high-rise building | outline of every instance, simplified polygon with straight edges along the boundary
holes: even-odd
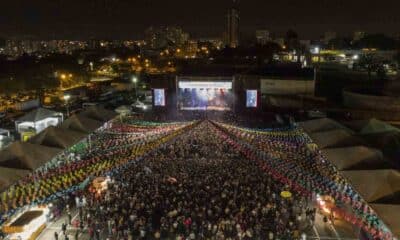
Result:
[[[271,39],[270,36],[270,32],[267,30],[257,30],[256,33],[256,38],[257,44],[264,45],[268,43]]]
[[[239,20],[240,20],[237,0],[233,0],[233,5],[229,10],[228,14],[227,15],[227,24],[226,39],[226,43],[229,47],[234,48],[238,47],[239,43]]]

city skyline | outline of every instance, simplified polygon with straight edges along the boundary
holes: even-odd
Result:
[[[42,38],[70,38],[79,39],[112,37],[116,39],[129,39],[142,38],[145,30],[148,26],[173,25],[180,26],[195,37],[221,37],[225,27],[225,16],[232,3],[231,0],[193,2],[186,4],[176,0],[161,2],[153,0],[142,0],[133,2],[109,0],[79,2],[75,1],[51,1],[43,0],[38,2],[16,1],[3,3],[0,18],[0,37],[27,36]],[[309,0],[298,2],[289,0],[276,2],[254,1],[241,1],[239,5],[240,17],[240,29],[242,35],[252,35],[258,29],[267,29],[280,35],[284,34],[289,28],[297,31],[301,38],[316,38],[322,35],[326,31],[334,31],[341,35],[348,35],[357,30],[362,30],[366,32],[380,32],[391,35],[397,33],[396,27],[400,24],[400,18],[395,11],[400,7],[400,3],[393,0],[385,0],[366,5],[360,0],[343,1],[339,0],[334,2],[324,1],[317,2]]]

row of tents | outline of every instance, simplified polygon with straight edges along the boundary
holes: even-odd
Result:
[[[323,118],[298,123],[313,140],[318,145],[325,156],[341,173],[353,186],[357,191],[370,205],[374,209],[395,235],[400,236],[400,173],[399,168],[400,154],[400,129],[382,121],[375,119],[339,123],[331,119]]]
[[[0,151],[0,190],[3,190],[28,174],[44,165],[66,149],[74,145],[86,137],[91,133],[103,126],[105,122],[107,122],[117,115],[113,112],[97,106],[91,107],[80,113],[73,115],[62,123],[61,125],[48,127],[37,135],[31,138],[26,142],[15,142]]]

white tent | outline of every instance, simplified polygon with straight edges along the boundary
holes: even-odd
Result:
[[[24,142],[15,142],[2,150],[0,153],[0,167],[13,168],[27,170],[35,170],[43,165],[49,161],[55,156],[62,151],[62,149],[43,146]]]
[[[352,131],[339,123],[331,119],[327,118],[320,118],[322,119],[317,119],[301,122],[298,124],[302,129],[303,127],[304,131],[310,134],[312,133],[321,132],[327,131],[340,129],[345,131],[349,133],[353,133]]]
[[[347,178],[352,185],[363,198],[369,203],[373,202],[377,203],[381,199],[387,198],[393,195],[396,195],[400,190],[400,172],[396,170],[389,169],[387,170],[371,170],[341,171],[341,174],[346,178]]]
[[[351,146],[364,145],[364,141],[363,140],[352,135],[352,134],[345,130],[341,129],[338,129],[334,130],[330,130],[321,132],[317,132],[309,134],[313,141],[322,149],[326,148],[339,147],[346,147]]]
[[[353,146],[355,147],[331,148],[322,150],[323,154],[327,157],[328,160],[340,170],[346,170],[355,169],[359,170],[372,169],[384,168],[386,164],[385,163],[382,152],[379,150],[362,146]]]

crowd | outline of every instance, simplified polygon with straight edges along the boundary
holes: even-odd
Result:
[[[280,192],[290,189],[282,183],[275,181],[254,163],[245,158],[241,153],[231,148],[229,144],[221,141],[214,126],[208,122],[204,122],[191,130],[181,135],[173,142],[153,152],[141,161],[136,161],[116,174],[112,183],[102,195],[90,195],[85,211],[91,217],[90,226],[91,232],[104,232],[109,239],[275,239],[299,239],[304,228],[312,224],[315,216],[315,209],[310,208],[308,199],[295,194],[290,198],[282,198]]]

